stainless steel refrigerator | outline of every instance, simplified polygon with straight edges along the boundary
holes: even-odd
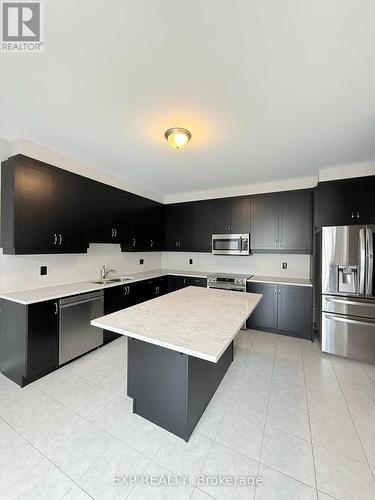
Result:
[[[373,251],[375,240],[375,226],[340,226],[338,227],[323,227],[322,232],[322,263],[321,345],[322,351],[366,362],[375,364],[375,285],[373,259]]]

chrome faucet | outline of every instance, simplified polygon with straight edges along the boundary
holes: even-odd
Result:
[[[112,273],[116,273],[116,270],[113,269],[107,270],[106,265],[103,265],[101,271],[101,279],[104,280],[107,278],[108,274]]]

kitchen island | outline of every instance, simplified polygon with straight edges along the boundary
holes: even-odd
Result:
[[[187,441],[233,360],[233,339],[251,314],[261,299],[263,295],[222,290],[193,287],[188,287],[169,294],[99,318],[92,321],[92,325],[129,337],[128,352],[128,396],[133,398],[133,411]]]

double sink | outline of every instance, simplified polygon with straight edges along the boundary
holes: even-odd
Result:
[[[94,281],[91,282],[91,283],[104,285],[114,283],[118,283],[132,281],[132,279],[127,277],[117,277],[115,278],[101,279]]]

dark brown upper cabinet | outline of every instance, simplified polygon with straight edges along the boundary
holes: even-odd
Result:
[[[213,234],[239,233],[250,233],[250,199],[247,197],[237,197],[235,198],[226,198],[213,200]]]
[[[347,225],[358,224],[375,224],[375,200],[374,196],[375,188],[375,176],[367,176],[369,177],[322,182],[318,184],[314,194],[314,227]]]
[[[278,251],[277,241],[278,243],[278,197],[273,195],[263,195],[261,196],[256,196],[251,199],[251,228],[250,247],[252,251],[264,250],[267,251]]]
[[[88,241],[94,243],[121,243],[123,238],[127,221],[127,210],[129,194],[123,191],[95,181],[87,180],[87,192],[86,197],[88,206],[87,231]]]
[[[81,177],[71,173],[21,155],[17,155],[2,163],[1,174],[2,195],[1,206],[2,221],[1,226],[1,244],[6,254],[65,253],[82,253],[87,251],[88,245],[85,226],[86,216],[86,205],[82,196],[83,189]]]
[[[190,202],[188,203],[177,203],[166,205],[165,210],[165,249],[169,251],[192,251],[193,230],[194,210],[194,204]]]
[[[212,234],[213,212],[213,206],[211,200],[204,200],[193,203],[193,238],[192,245],[193,251],[202,252],[211,252],[212,248]]]
[[[122,247],[123,251],[159,251],[163,249],[164,243],[164,207],[160,203],[135,195],[130,194],[128,200],[126,211],[127,214],[124,235],[122,242]]]
[[[311,190],[302,190],[275,194],[260,195],[252,197],[251,202],[251,230],[250,247],[253,252],[303,253],[311,253],[312,245],[312,194]]]

